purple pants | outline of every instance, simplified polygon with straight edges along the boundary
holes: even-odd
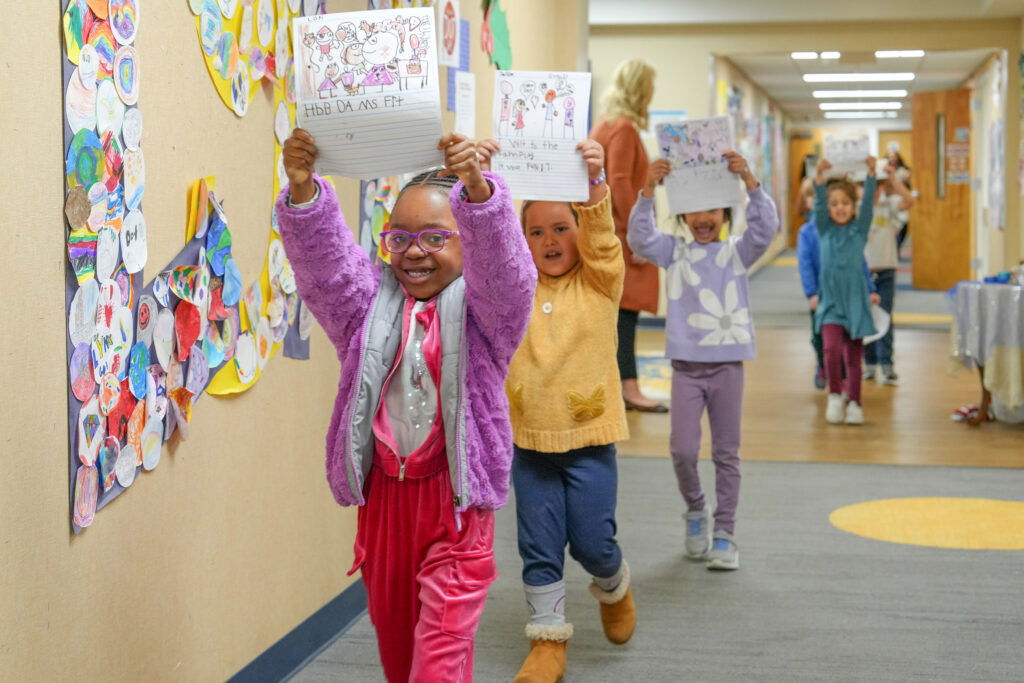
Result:
[[[712,459],[715,466],[717,506],[714,515],[714,530],[733,534],[741,479],[739,454],[744,374],[742,362],[705,363],[673,360],[673,369],[670,449],[680,491],[690,511],[704,510],[705,504],[704,494],[700,483],[697,466],[701,442],[701,417],[707,409],[712,439]]]
[[[861,379],[863,352],[864,348],[862,339],[851,339],[845,328],[837,324],[826,324],[821,327],[824,349],[824,359],[830,394],[840,394],[844,390],[843,371],[845,362],[845,386],[850,402],[861,404]]]

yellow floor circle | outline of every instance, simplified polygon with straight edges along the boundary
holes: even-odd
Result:
[[[860,536],[889,542],[922,546],[977,550],[1024,550],[1024,502],[974,498],[898,498],[863,502],[839,508],[830,514],[829,521],[837,528]]]

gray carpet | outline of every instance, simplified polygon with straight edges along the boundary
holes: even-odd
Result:
[[[947,550],[892,544],[858,537],[835,529],[827,522],[830,511],[853,502],[893,497],[958,496],[1021,499],[1024,472],[1018,470],[746,462],[737,533],[742,569],[732,573],[713,573],[682,558],[681,503],[668,460],[630,457],[620,459],[619,537],[633,571],[640,625],[632,641],[622,648],[608,644],[601,633],[596,604],[586,591],[587,576],[570,560],[568,615],[577,630],[569,649],[568,682],[636,681],[1024,681],[1024,552]],[[496,549],[501,578],[493,585],[477,639],[475,681],[511,681],[528,649],[522,630],[526,614],[520,586],[512,506],[499,512]],[[294,679],[303,682],[382,681],[372,628],[365,617]],[[711,482],[712,465],[702,460],[702,477]]]
[[[809,327],[810,322],[797,267],[765,267],[760,269],[751,277],[750,286],[751,305],[757,326],[769,328]],[[895,300],[895,310],[900,313],[935,314],[951,314],[951,309],[945,292],[912,289],[910,273],[898,273]],[[940,325],[925,325],[915,326],[900,324],[902,328],[915,327],[948,330],[948,323]],[[795,257],[796,251],[783,252],[782,257]],[[904,261],[900,267],[909,268],[910,264]]]

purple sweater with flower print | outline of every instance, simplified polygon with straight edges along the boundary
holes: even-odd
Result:
[[[662,232],[656,228],[653,198],[645,198],[641,193],[631,212],[628,229],[628,244],[636,254],[666,269],[667,308],[666,351],[668,359],[696,362],[728,362],[748,360],[756,358],[755,335],[749,304],[747,270],[768,248],[779,227],[779,219],[773,200],[759,187],[748,191],[749,201],[746,209],[747,229],[741,236],[731,236],[724,240],[700,245]]]
[[[463,184],[458,182],[449,196],[463,250],[464,314],[460,349],[442,348],[446,358],[454,352],[460,380],[455,395],[442,396],[442,401],[458,402],[460,443],[446,443],[450,459],[459,458],[451,466],[457,508],[473,507],[492,509],[502,506],[507,500],[512,443],[508,404],[504,389],[509,363],[525,332],[532,307],[537,274],[505,182],[496,175],[485,173],[494,193],[486,203],[470,203],[462,198]],[[336,348],[341,365],[339,388],[327,436],[326,476],[334,496],[341,505],[364,504],[361,481],[368,467],[365,443],[353,443],[353,434],[366,433],[353,403],[379,394],[381,387],[366,387],[366,363],[394,362],[373,354],[387,344],[379,337],[401,332],[400,311],[384,320],[374,303],[384,290],[384,279],[394,279],[381,265],[372,264],[347,227],[332,187],[318,176],[319,196],[312,206],[300,209],[289,205],[287,187],[279,196],[276,206],[282,240],[295,273],[299,293]]]

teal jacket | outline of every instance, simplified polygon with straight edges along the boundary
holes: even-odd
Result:
[[[823,324],[840,324],[854,340],[873,335],[876,331],[872,320],[868,288],[863,274],[864,250],[872,220],[876,182],[875,176],[869,176],[865,183],[863,195],[856,217],[847,225],[839,226],[829,217],[827,184],[815,184],[815,202],[814,215],[820,238],[821,273],[819,285],[819,305],[816,313],[815,327],[818,332]]]

